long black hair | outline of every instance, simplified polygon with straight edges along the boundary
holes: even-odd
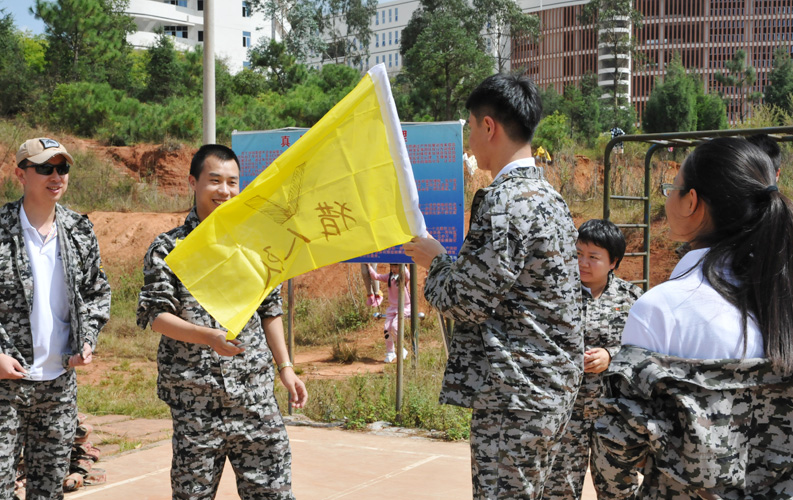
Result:
[[[742,138],[717,138],[698,146],[685,160],[682,167],[683,193],[693,189],[708,208],[710,224],[692,240],[697,246],[711,248],[703,260],[703,273],[717,292],[741,311],[744,327],[744,350],[746,346],[746,322],[749,315],[755,320],[763,336],[765,356],[787,374],[793,373],[793,206],[790,200],[780,193],[775,184],[775,171],[767,153]]]

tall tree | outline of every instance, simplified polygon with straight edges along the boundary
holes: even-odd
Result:
[[[734,53],[730,61],[725,62],[724,66],[727,72],[716,72],[713,79],[724,87],[731,87],[735,88],[737,99],[727,98],[737,101],[739,116],[740,120],[743,121],[747,111],[747,101],[752,102],[758,102],[762,97],[762,93],[750,90],[757,81],[756,69],[752,66],[747,64],[747,55],[744,50],[738,49]],[[724,89],[722,88],[719,93],[724,97]]]
[[[263,39],[249,51],[249,57],[252,69],[266,75],[270,88],[282,94],[306,79],[307,71],[304,65],[297,63],[296,58],[287,51],[285,44],[273,40]]]
[[[32,71],[27,67],[22,46],[20,42],[20,37],[15,28],[11,14],[6,14],[4,9],[0,9],[0,90],[0,115],[11,115],[24,110],[30,98],[33,84]]]
[[[322,38],[321,27],[323,23],[323,16],[322,7],[318,0],[248,0],[253,9],[261,12],[275,24],[286,47],[287,52],[301,62],[306,62],[311,56],[325,54],[328,45]]]
[[[41,19],[45,25],[45,32],[48,43],[46,56],[48,65],[53,76],[60,81],[107,81],[118,87],[126,87],[126,60],[131,50],[126,40],[127,35],[135,31],[133,19],[124,12],[129,0],[59,0],[52,2],[41,0],[36,0],[32,10],[36,18]]]
[[[697,123],[697,130],[720,130],[727,129],[729,125],[727,117],[726,107],[723,99],[718,94],[706,94],[700,81],[697,81],[698,86],[696,103]]]
[[[601,92],[597,80],[597,75],[588,71],[581,79],[578,87],[570,85],[565,88],[563,106],[565,113],[570,119],[571,127],[577,139],[592,146],[603,129],[600,119],[600,98]]]
[[[579,21],[583,24],[594,24],[597,30],[599,45],[606,48],[606,53],[611,54],[613,58],[613,83],[602,87],[610,102],[610,109],[605,109],[604,124],[608,128],[616,126],[625,129],[626,122],[632,114],[631,107],[629,103],[629,88],[630,70],[629,57],[635,53],[636,45],[632,36],[632,31],[641,27],[642,17],[641,13],[633,7],[633,0],[591,0],[583,6]]]
[[[484,36],[491,40],[493,45],[492,55],[495,60],[497,72],[502,73],[506,68],[511,54],[509,48],[512,39],[521,36],[527,36],[531,43],[535,43],[539,40],[540,32],[540,20],[538,16],[524,13],[514,0],[473,0],[474,9],[483,17],[484,24],[483,31]]]
[[[287,52],[301,62],[306,62],[311,56],[319,56],[324,60],[331,59],[335,62],[352,63],[357,64],[367,59],[369,52],[369,42],[373,33],[370,21],[377,11],[377,0],[251,0],[252,7],[262,12],[282,28],[282,36]]]
[[[403,33],[403,43],[409,47],[404,53],[404,71],[413,89],[417,90],[423,101],[423,107],[434,120],[452,120],[460,117],[464,101],[476,85],[492,72],[492,60],[484,51],[476,14],[464,0],[433,0],[432,4],[422,4],[423,8],[416,10]],[[416,38],[408,40],[407,33]]]
[[[147,64],[148,81],[146,88],[146,98],[160,102],[172,95],[178,95],[183,90],[180,79],[181,67],[171,36],[159,31],[154,45],[147,50],[149,58]]]
[[[322,16],[320,20],[320,31],[331,40],[328,46],[329,50],[323,55],[323,59],[333,59],[335,63],[352,63],[357,65],[369,57],[369,42],[373,33],[371,26],[371,20],[377,13],[378,0],[318,0],[321,4]]]
[[[697,129],[697,91],[696,82],[687,73],[679,54],[675,54],[667,69],[666,75],[663,82],[656,82],[648,100],[642,119],[642,127],[644,132],[648,133],[693,131]]]
[[[542,105],[542,113],[541,118],[551,115],[556,111],[562,111],[564,104],[564,100],[563,96],[559,94],[553,84],[548,84],[545,89],[540,88],[539,91],[540,98]]]
[[[769,74],[769,83],[765,89],[765,102],[776,106],[784,110],[789,114],[793,114],[793,85],[793,60],[788,49],[780,48],[775,51],[772,70]]]

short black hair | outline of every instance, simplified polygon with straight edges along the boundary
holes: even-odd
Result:
[[[763,150],[770,158],[776,172],[779,172],[781,167],[781,149],[776,140],[775,140],[766,134],[758,134],[746,137],[746,140]]]
[[[239,170],[240,166],[240,163],[238,158],[234,151],[226,146],[218,144],[208,144],[200,147],[191,160],[190,170],[189,175],[195,177],[193,178],[198,179],[203,170],[205,161],[210,156],[215,157],[222,161],[234,160]]]
[[[610,262],[616,262],[615,269],[619,267],[620,263],[624,256],[626,248],[626,243],[624,235],[618,227],[610,221],[602,219],[592,219],[583,223],[578,230],[578,241],[582,243],[591,244],[605,249],[609,255]]]
[[[503,126],[508,137],[512,140],[518,142],[530,142],[541,117],[542,111],[542,105],[538,89],[532,80],[525,76],[495,74],[487,78],[475,88],[466,101],[466,108],[480,121],[487,115]]]

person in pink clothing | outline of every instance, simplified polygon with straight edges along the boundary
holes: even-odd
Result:
[[[386,283],[388,294],[388,306],[386,312],[386,320],[384,329],[384,333],[386,345],[386,351],[385,362],[390,363],[396,361],[395,341],[398,334],[398,298],[399,290],[398,286],[399,272],[399,265],[390,263],[389,274],[379,274],[370,265],[368,266],[369,274],[372,279]],[[410,296],[407,284],[410,278],[409,272],[406,267],[404,276],[405,300],[405,304],[403,312],[404,316],[409,316],[411,311]],[[407,350],[403,348],[403,360],[407,355]]]

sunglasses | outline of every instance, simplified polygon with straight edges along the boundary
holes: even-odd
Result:
[[[48,163],[39,164],[29,165],[22,168],[25,169],[32,167],[34,168],[37,174],[44,176],[48,176],[52,175],[53,171],[57,171],[59,175],[63,176],[69,173],[70,167],[69,163],[64,163],[55,165]]]

